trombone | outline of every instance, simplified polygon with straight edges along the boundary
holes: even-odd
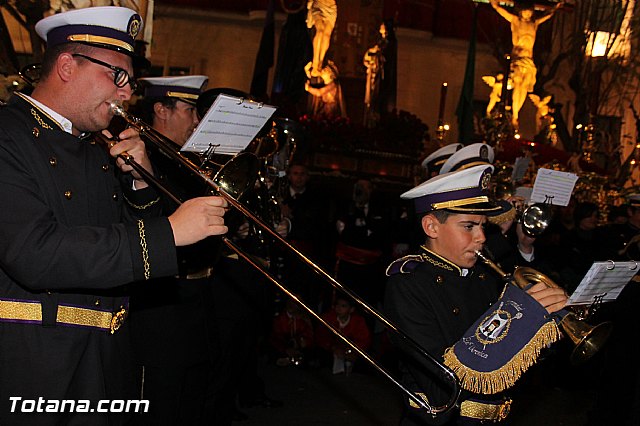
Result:
[[[456,406],[461,392],[461,387],[454,372],[432,356],[414,340],[389,321],[374,308],[367,304],[352,291],[336,280],[301,252],[285,240],[274,230],[238,200],[243,193],[253,185],[257,176],[258,160],[256,156],[250,153],[239,153],[220,168],[213,177],[210,172],[201,170],[197,165],[177,151],[173,142],[139,119],[128,114],[121,105],[114,102],[110,105],[112,112],[122,118],[143,137],[158,148],[161,152],[177,162],[206,183],[232,206],[294,254],[335,288],[345,293],[366,311],[382,323],[419,354],[436,367],[442,380],[451,385],[451,393],[445,404],[440,406],[433,406],[406,388],[368,354],[347,338],[337,329],[325,321],[297,296],[289,290],[252,258],[227,237],[222,236],[222,241],[232,250],[301,306],[312,316],[327,328],[406,394],[410,400],[433,416],[448,412]],[[157,186],[180,205],[182,201],[171,194],[170,190],[146,171],[140,172],[143,167],[137,164],[129,154],[123,152],[120,157],[145,178],[149,177],[150,183]]]

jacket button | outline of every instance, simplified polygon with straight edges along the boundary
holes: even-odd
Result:
[[[40,130],[36,127],[35,126],[32,130],[32,132],[33,136],[37,138],[38,137],[39,137]]]
[[[114,201],[117,201],[118,199],[118,195],[117,193],[113,193],[112,197]]]
[[[109,170],[109,166],[108,164],[104,164],[103,166],[102,164],[102,169],[105,173],[106,172]]]
[[[71,199],[72,197],[72,191],[68,191],[70,190],[64,192],[64,197],[67,199]]]
[[[481,280],[485,280],[486,278],[486,277],[485,273],[480,273],[478,276],[479,279]]]
[[[454,315],[458,315],[460,312],[460,308],[458,307],[453,307],[452,312]]]
[[[55,157],[51,157],[49,160],[49,162],[52,167],[56,167],[57,165],[57,158]]]
[[[437,275],[435,278],[435,282],[438,284],[440,284],[444,283],[444,277],[440,275]]]

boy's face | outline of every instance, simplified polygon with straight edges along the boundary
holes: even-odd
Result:
[[[346,301],[345,300],[337,299],[334,305],[334,309],[335,309],[337,315],[341,316],[345,316],[351,313],[353,309],[350,304]]]
[[[487,219],[484,215],[466,214],[454,214],[448,217],[444,223],[439,222],[434,216],[429,214],[423,217],[422,222],[423,229],[425,233],[429,238],[429,248],[434,252],[462,268],[470,268],[475,265],[477,258],[476,252],[481,250],[485,241],[485,236],[483,230],[483,225]]]

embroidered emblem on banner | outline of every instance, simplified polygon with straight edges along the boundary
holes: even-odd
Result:
[[[528,368],[536,362],[542,350],[560,338],[560,333],[557,325],[553,318],[549,318],[545,309],[528,294],[514,285],[508,284],[500,299],[469,329],[461,339],[445,352],[444,358],[445,364],[455,372],[463,388],[475,393],[490,394],[501,392],[512,386]]]
[[[475,335],[478,341],[486,345],[494,344],[500,341],[507,336],[512,319],[511,313],[503,310],[498,310],[486,317],[477,328]],[[515,317],[519,318],[522,316],[518,313]]]

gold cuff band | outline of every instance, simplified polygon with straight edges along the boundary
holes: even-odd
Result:
[[[511,400],[509,399],[499,404],[482,403],[476,401],[466,400],[461,403],[461,416],[481,420],[489,420],[495,422],[499,422],[506,419],[510,411]]]

